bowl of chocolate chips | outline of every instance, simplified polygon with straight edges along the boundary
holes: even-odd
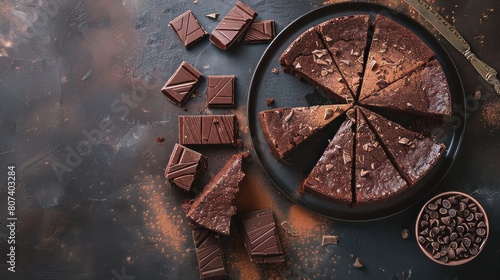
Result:
[[[485,245],[489,234],[489,224],[487,216],[482,206],[473,198],[469,195],[459,192],[445,192],[434,197],[425,204],[419,214],[415,226],[417,242],[422,250],[429,258],[437,263],[444,265],[453,266],[460,265],[468,262],[475,258],[481,252]]]

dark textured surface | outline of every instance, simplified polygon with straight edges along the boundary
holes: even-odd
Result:
[[[0,3],[0,163],[2,183],[9,163],[17,165],[17,213],[20,227],[17,233],[17,271],[14,275],[6,271],[7,237],[5,184],[0,185],[0,279],[126,279],[124,275],[142,279],[195,279],[199,277],[191,230],[179,206],[188,196],[170,188],[163,178],[163,173],[177,137],[177,115],[182,114],[217,113],[236,113],[240,122],[243,146],[252,148],[246,125],[246,96],[252,72],[267,44],[237,44],[227,52],[221,52],[205,38],[186,51],[167,23],[190,8],[209,33],[219,23],[203,16],[215,12],[225,15],[235,4],[231,1],[171,1],[149,0],[99,1],[95,0],[21,1],[7,0]],[[459,267],[445,267],[432,263],[419,249],[412,233],[406,241],[399,236],[403,228],[413,229],[419,209],[431,195],[448,190],[458,190],[471,194],[483,205],[491,221],[499,220],[500,178],[498,174],[500,147],[500,100],[480,78],[471,65],[447,43],[440,39],[456,63],[463,80],[469,105],[467,113],[460,110],[454,112],[453,122],[463,122],[466,115],[468,124],[460,154],[450,172],[432,193],[406,211],[380,221],[352,223],[329,220],[300,209],[275,189],[254,157],[250,158],[237,202],[238,208],[247,211],[268,207],[274,210],[277,224],[287,220],[298,229],[299,236],[294,237],[282,232],[286,263],[277,266],[259,267],[250,264],[239,234],[221,238],[229,266],[228,271],[232,279],[264,278],[412,279],[498,279],[500,268],[498,224],[492,222],[489,239],[482,253],[471,262]],[[430,4],[455,24],[480,57],[499,71],[500,65],[498,59],[500,4],[495,0],[431,0]],[[187,112],[165,100],[159,90],[183,60],[188,61],[205,75],[236,74],[236,109],[206,109],[204,97],[189,99]],[[259,14],[259,19],[275,19],[277,32],[306,12],[335,1],[246,0]],[[232,147],[203,147],[195,150],[209,157],[209,168],[196,187],[201,189],[236,150]],[[373,2],[387,5],[423,21],[401,1],[378,0]],[[340,235],[339,245],[320,247],[322,234]],[[79,142],[91,144],[92,151],[84,156],[74,158]],[[286,96],[276,92],[276,106],[286,106]],[[93,145],[86,135],[91,131],[103,140]],[[363,261],[364,268],[359,270],[351,266],[357,256]],[[298,213],[308,222],[304,226],[292,218]],[[108,131],[99,129],[100,121],[113,125]],[[154,142],[159,135],[167,138],[163,144]],[[472,98],[478,89],[482,94],[480,101]],[[54,172],[57,162],[67,167]]]

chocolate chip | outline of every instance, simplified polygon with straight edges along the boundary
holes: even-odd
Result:
[[[470,213],[466,218],[466,221],[470,221],[469,222],[473,220],[474,220],[474,214]]]
[[[476,231],[476,232],[479,236],[484,237],[486,234],[486,230],[483,228],[478,228]]]
[[[437,212],[435,211],[431,211],[429,214],[432,219],[437,219],[439,216]]]
[[[451,208],[451,204],[450,201],[449,201],[445,199],[445,200],[442,201],[442,206],[447,209],[450,209]]]
[[[429,204],[428,207],[428,209],[433,210],[437,210],[438,209],[438,205],[434,204]]]
[[[443,215],[447,214],[448,210],[445,208],[440,208],[439,211],[440,214]]]
[[[451,218],[448,216],[444,216],[446,217],[442,217],[441,220],[443,223],[443,224],[447,225],[451,224],[450,223]]]
[[[449,209],[448,211],[448,215],[453,218],[454,217],[455,217],[457,213],[455,209],[451,208],[453,209]]]
[[[453,250],[449,250],[448,253],[448,255],[447,255],[449,259],[455,259],[456,255],[455,257],[455,251]]]
[[[478,223],[477,227],[480,228],[484,228],[485,227],[485,223],[481,221],[481,222]]]
[[[458,235],[457,233],[453,232],[452,234],[451,232],[450,239],[452,241],[453,241],[457,239]]]
[[[470,255],[477,255],[479,251],[477,247],[473,247],[468,251],[472,254]]]
[[[462,243],[465,248],[469,248],[471,244],[471,240],[468,238],[463,238],[462,241]]]
[[[480,220],[484,215],[481,213],[475,213],[475,218],[476,220]]]

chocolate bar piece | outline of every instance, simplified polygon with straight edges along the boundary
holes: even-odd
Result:
[[[260,21],[255,21],[247,32],[245,36],[245,43],[257,43],[268,42],[273,40],[275,34],[274,27],[274,20],[262,20]]]
[[[253,263],[276,263],[284,261],[283,251],[276,226],[272,210],[267,209],[263,209],[247,213],[241,215],[241,230],[243,237],[245,246]]]
[[[172,187],[176,187],[186,191],[190,191],[192,184],[196,177],[206,170],[207,166],[207,158],[201,154],[183,146],[178,144],[175,144],[173,151],[171,155],[165,171],[165,177],[170,183]]]
[[[187,62],[184,60],[176,71],[170,78],[162,89],[162,93],[173,103],[179,106],[183,106],[192,93],[195,89],[203,76],[200,72]]]
[[[206,105],[209,107],[234,107],[234,98],[235,76],[208,76],[207,91],[207,96]]]
[[[239,190],[239,182],[243,179],[245,175],[241,170],[243,159],[250,156],[250,152],[242,152],[231,157],[222,168],[210,181],[199,196],[192,200],[187,204],[183,204],[183,209],[186,213],[186,216],[195,223],[218,233],[228,235],[230,234],[230,229],[231,217],[235,214],[237,209],[233,204],[234,197]]]
[[[190,10],[188,10],[173,20],[169,22],[169,24],[185,47],[188,48],[208,34],[204,29]]]
[[[195,245],[195,249],[199,266],[200,279],[226,279],[228,275],[220,241],[218,234],[205,228],[197,226],[198,227],[193,228],[193,238]]]
[[[235,115],[195,115],[193,116],[179,116],[179,143],[183,145],[210,144],[229,144],[236,145],[236,141],[238,129],[237,119]]]
[[[225,16],[212,33],[210,37],[210,41],[222,50],[226,50],[230,48],[235,42],[240,40],[251,25],[254,20],[257,16],[257,13],[250,7],[242,2],[238,1],[231,11]]]

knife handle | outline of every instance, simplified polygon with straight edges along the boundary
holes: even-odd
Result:
[[[495,87],[496,92],[500,94],[500,81],[496,78],[497,73],[494,69],[476,57],[476,55],[469,50],[468,50],[464,52],[464,56],[469,60],[474,67],[484,79]]]

